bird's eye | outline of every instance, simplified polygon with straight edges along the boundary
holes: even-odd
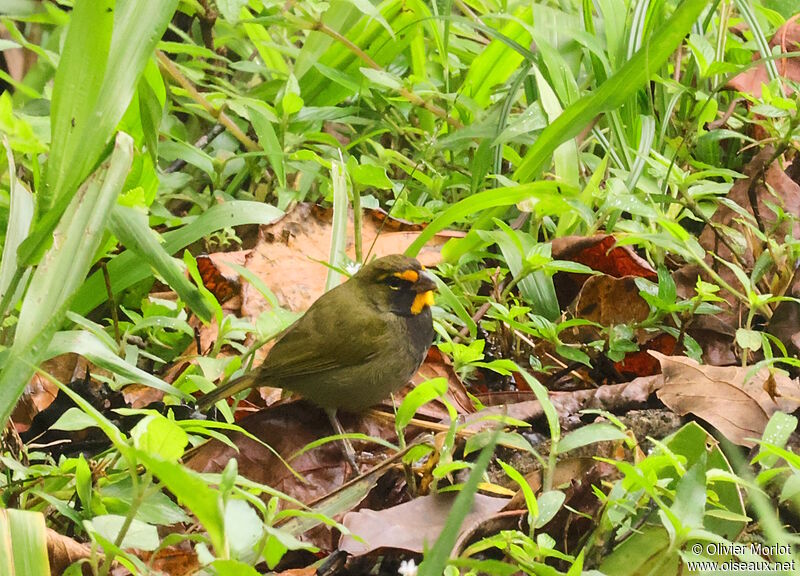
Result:
[[[386,278],[386,282],[392,290],[400,290],[403,285],[408,283],[406,281],[396,276],[390,276]]]

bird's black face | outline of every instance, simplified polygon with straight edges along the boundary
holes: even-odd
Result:
[[[432,277],[422,267],[417,260],[399,255],[394,255],[378,259],[364,267],[356,276],[369,284],[369,291],[378,308],[390,311],[400,316],[416,316],[429,309],[433,302],[433,291],[436,287]]]

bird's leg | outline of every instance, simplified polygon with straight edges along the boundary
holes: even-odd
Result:
[[[359,468],[356,459],[355,451],[348,438],[343,437],[341,440],[343,447],[344,454],[354,473],[357,475],[359,474]],[[336,409],[325,409],[327,415],[337,435],[344,435],[346,433],[339,420],[336,414]]]

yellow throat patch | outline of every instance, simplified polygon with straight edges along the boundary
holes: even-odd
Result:
[[[434,297],[432,291],[428,291],[417,294],[414,299],[410,310],[412,314],[416,315],[422,312],[426,306],[432,306],[434,303]]]

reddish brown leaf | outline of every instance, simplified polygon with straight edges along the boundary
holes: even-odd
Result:
[[[637,352],[628,353],[622,361],[615,363],[616,369],[622,374],[626,376],[648,376],[660,373],[660,363],[647,351],[654,350],[670,356],[674,354],[677,341],[674,337],[666,333],[662,333],[640,345],[640,350]]]
[[[204,287],[210,291],[215,297],[219,303],[223,303],[231,299],[240,292],[241,286],[237,276],[223,274],[221,268],[210,255],[205,254],[197,256],[196,261],[197,265]],[[232,257],[223,253],[227,258]],[[215,257],[219,258],[220,254]]]
[[[631,246],[616,246],[616,238],[611,235],[599,235],[590,237],[572,236],[563,237],[554,239],[552,246],[552,254],[554,258],[561,260],[568,260],[584,264],[595,270],[614,277],[631,276],[643,277],[652,280],[657,280],[657,274],[646,260],[637,255]]]

